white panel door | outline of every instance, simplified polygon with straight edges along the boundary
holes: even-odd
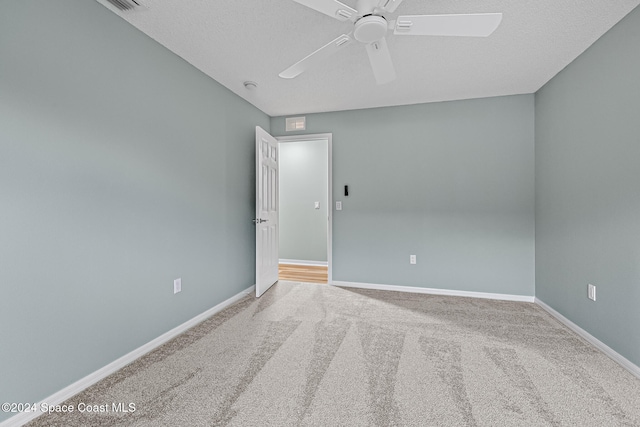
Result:
[[[254,221],[256,225],[256,296],[259,297],[271,287],[278,279],[279,244],[278,185],[278,144],[277,140],[260,127],[256,127],[256,217]]]

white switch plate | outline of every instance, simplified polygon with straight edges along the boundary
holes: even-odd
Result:
[[[340,211],[341,209],[342,211],[342,202],[340,201],[336,201],[336,210]]]
[[[174,280],[174,294],[181,292],[181,278],[179,278]]]
[[[321,202],[317,201],[315,202],[314,203],[314,208],[316,209],[320,209],[320,203]]]
[[[596,301],[596,286],[591,284],[588,284],[588,298],[594,301]]]
[[[417,259],[416,255],[410,255],[410,264],[417,264]]]

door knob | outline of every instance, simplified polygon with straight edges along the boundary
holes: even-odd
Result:
[[[263,219],[253,219],[254,224],[258,224],[260,223],[267,222],[267,220]]]

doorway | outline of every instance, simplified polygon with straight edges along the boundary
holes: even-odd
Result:
[[[331,159],[332,147],[331,134],[317,134],[313,135],[278,137],[279,165],[279,279],[317,283],[332,283],[331,257],[332,247],[332,211],[331,207],[332,193],[331,182],[332,168]]]

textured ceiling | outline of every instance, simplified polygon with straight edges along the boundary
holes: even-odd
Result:
[[[354,43],[338,52],[317,69],[307,71],[291,81],[277,76],[283,70],[340,35],[351,31],[352,23],[338,21],[290,0],[138,0],[146,7],[132,12],[121,13],[103,0],[98,0],[140,30],[269,115],[274,116],[487,97],[535,92],[639,4],[639,0],[405,0],[394,13],[386,16],[391,20],[399,15],[503,12],[503,22],[492,35],[486,38],[395,36],[390,32],[387,39],[398,77],[394,82],[377,86],[363,45]],[[259,85],[255,91],[249,91],[242,85],[247,79]],[[355,8],[356,0],[342,0],[346,4]]]

